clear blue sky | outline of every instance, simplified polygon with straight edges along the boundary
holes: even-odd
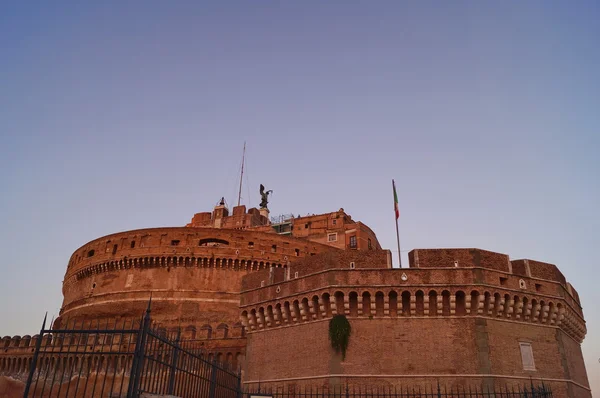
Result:
[[[403,248],[477,247],[509,254],[513,258],[530,258],[555,263],[580,292],[589,331],[584,346],[590,380],[600,395],[600,322],[598,278],[600,167],[600,3],[594,1],[560,2],[526,1],[484,2],[371,2],[367,1],[229,2],[106,1],[102,2],[3,2],[0,6],[0,301],[0,335],[35,334],[45,311],[55,315],[61,303],[61,283],[70,253],[87,241],[112,232],[145,227],[185,225],[195,212],[210,210],[222,195],[234,204],[243,141],[248,140],[248,160],[243,202],[257,206],[260,182],[272,190],[271,213],[319,213],[341,208],[373,228],[385,248],[396,248],[390,179],[397,180],[401,210],[400,229]]]

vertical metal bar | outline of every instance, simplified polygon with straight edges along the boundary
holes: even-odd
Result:
[[[132,398],[137,397],[140,379],[140,368],[143,363],[143,351],[150,321],[150,314],[151,298],[141,325],[136,344],[136,350],[134,354],[134,365],[132,369],[135,373],[130,376],[130,384],[128,390],[127,397]]]
[[[68,367],[70,368],[69,375],[67,379],[67,389],[65,395],[67,397],[68,397],[71,384],[71,380],[73,375],[73,369],[75,365],[75,359],[78,357],[76,356],[78,349],[78,341],[76,345],[75,343],[75,358],[73,359],[73,363]],[[77,323],[75,320],[74,323],[72,327],[72,331],[71,336],[74,336],[74,333],[77,328]],[[70,349],[72,345],[70,341],[68,345],[67,356],[67,362],[69,361],[69,357]],[[72,339],[75,337],[71,337]]]
[[[87,349],[87,338],[83,346],[84,350],[81,356],[80,364],[78,373],[76,386],[75,389],[74,396],[77,397],[77,394],[81,377],[81,376],[83,365],[85,361],[85,356]],[[82,336],[86,335],[82,333],[79,334],[77,345],[77,351],[79,354],[79,347],[81,342]],[[82,321],[81,328],[82,332],[84,330],[85,326],[85,321]]]
[[[172,356],[171,366],[170,370],[169,383],[167,391],[167,394],[172,395],[174,391],[175,378],[177,361],[179,356],[179,348],[178,344],[180,340],[181,334],[180,328],[178,330],[176,338],[173,348],[174,352]]]
[[[211,369],[210,387],[209,391],[208,398],[215,398],[215,391],[217,366],[216,367],[217,361],[214,357]],[[259,391],[260,393],[260,388]]]
[[[123,387],[126,373],[127,369],[128,357],[130,356],[127,354],[123,357],[125,358],[125,362],[123,365],[123,369],[120,388],[119,391],[119,397],[123,391]],[[129,352],[131,347],[131,339],[134,335],[134,333],[130,332],[128,332],[129,340],[128,338],[127,344],[126,351]],[[135,320],[131,319],[131,325],[129,329],[133,331],[134,325],[134,321]],[[129,369],[129,374],[131,379],[131,369]],[[125,320],[124,322],[124,329],[127,322]],[[122,347],[123,344],[122,340],[122,338],[120,343]]]
[[[62,338],[61,339],[59,348],[58,359],[56,369],[53,375],[50,387],[49,396],[52,396],[52,391],[54,386],[54,382],[56,377],[56,373],[58,373],[58,369],[60,369],[61,365],[61,357],[64,339],[64,334],[62,334]],[[42,388],[42,396],[43,394],[44,388],[43,390]],[[59,394],[60,392],[60,387],[59,389]],[[68,322],[67,325],[68,327]],[[62,374],[61,377],[62,379]]]
[[[88,359],[89,364],[87,367],[87,373],[83,394],[82,396],[86,396],[87,387],[88,383],[92,370],[95,347],[96,347],[96,339],[95,337],[92,343],[92,347],[90,351],[90,355]],[[89,327],[90,332],[85,334],[87,335],[86,340],[86,347],[89,342],[89,340],[90,336],[95,335],[91,332],[92,328],[92,323],[90,320]],[[99,324],[99,320],[96,322]],[[97,328],[99,328],[98,324]]]
[[[112,397],[113,395],[115,383],[117,376],[117,372],[121,364],[120,362],[121,356],[120,351],[120,347],[122,343],[125,327],[125,323],[124,321],[121,329],[121,333],[119,335],[118,344],[116,347],[115,359],[113,362],[114,366],[113,379],[111,385],[109,396]],[[114,331],[114,335],[111,341],[111,345],[110,350],[112,354],[113,348],[115,345],[114,337],[117,335],[118,323],[116,319],[115,321]]]
[[[42,340],[46,322],[47,318],[47,312],[46,312],[40,332],[38,340],[36,341],[36,345],[35,350],[30,369],[26,385],[24,392],[24,397],[27,398],[29,393],[30,387],[32,382],[36,367]],[[38,380],[39,378],[39,371],[38,373]],[[36,387],[37,385],[37,379],[36,381]]]
[[[157,364],[160,371],[158,374],[158,393],[164,393],[164,390],[169,386],[167,385],[168,379],[168,369],[170,366],[164,364],[172,362],[167,358],[170,358],[173,348],[167,336],[168,343],[163,342],[162,349],[159,350],[160,354],[159,358],[161,358],[159,363]]]
[[[158,393],[157,388],[159,388],[159,374],[157,374],[160,370],[160,357],[161,353],[160,348],[161,341],[154,335],[153,330],[149,328],[144,347],[141,352],[144,359],[144,365],[141,370],[142,378],[140,381],[140,392]]]
[[[106,366],[104,374],[100,397],[104,396],[104,391],[106,383],[106,380],[109,375],[110,357],[113,337],[112,333],[108,332],[109,328],[108,323],[108,317],[105,324],[105,331],[101,349],[101,353],[104,353],[104,347],[107,346],[107,340],[110,340],[111,345],[108,348],[108,352],[106,356]],[[110,334],[110,339],[107,338]],[[102,359],[102,354],[101,357]]]
[[[185,373],[183,376],[182,389],[180,392],[179,396],[186,396],[190,395],[194,384],[197,380],[198,374],[199,373],[194,371],[197,362],[197,358],[196,358],[189,353],[186,353],[183,358],[182,363],[182,368],[189,370],[191,374]]]
[[[202,387],[205,383],[204,375],[205,363],[204,356],[196,357],[189,355],[188,358],[188,366],[192,371],[193,376],[189,376],[187,391],[190,393],[195,393],[201,390]]]

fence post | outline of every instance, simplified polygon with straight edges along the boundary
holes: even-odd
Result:
[[[174,352],[172,358],[170,373],[168,389],[168,395],[172,395],[174,390],[176,371],[180,348],[179,345],[181,334],[181,329],[178,329],[176,340],[173,345],[173,350]]]
[[[209,394],[208,398],[214,398],[215,396],[215,391],[218,367],[217,369],[217,359],[215,358],[212,363],[211,372],[210,386],[209,390]]]
[[[43,321],[43,322],[38,339],[36,342],[35,352],[32,361],[26,385],[24,392],[24,397],[27,398],[29,393],[30,388],[33,378],[35,371],[40,350],[44,332],[47,318],[47,312]]]
[[[144,353],[147,335],[150,324],[150,312],[151,298],[150,300],[146,312],[141,324],[136,343],[129,383],[127,394],[127,398],[136,398],[139,393],[139,386],[141,374],[141,370],[143,366]]]
[[[241,375],[241,370],[238,370],[237,377],[237,385],[238,389],[237,398],[242,398],[243,394],[242,390]]]

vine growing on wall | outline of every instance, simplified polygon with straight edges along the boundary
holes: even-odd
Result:
[[[351,332],[351,326],[348,320],[345,315],[337,314],[330,320],[329,325],[329,337],[332,347],[337,354],[342,353],[342,360],[346,359],[345,358]]]

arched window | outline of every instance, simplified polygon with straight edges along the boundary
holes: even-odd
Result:
[[[437,312],[437,292],[433,290],[429,292],[429,314],[430,316],[434,316],[438,315]]]
[[[210,325],[206,324],[200,328],[202,338],[209,339],[213,338],[212,337],[212,328]]]
[[[391,317],[396,317],[398,314],[397,309],[398,311],[398,295],[396,291],[390,291],[389,296],[389,313]]]
[[[471,299],[470,314],[472,315],[476,315],[478,314],[479,300],[479,292],[477,291],[472,291],[471,294]]]
[[[215,246],[224,245],[228,246],[229,242],[226,240],[215,238],[207,238],[199,240],[199,246]]]
[[[409,291],[403,291],[402,294],[402,315],[405,316],[410,316],[410,299],[411,295]]]
[[[354,291],[349,293],[349,308],[350,316],[354,317],[358,316],[358,296],[357,292],[354,292]]]
[[[371,316],[371,296],[369,292],[364,292],[362,296],[363,300],[362,305],[363,315],[366,316]]]
[[[455,314],[461,316],[466,315],[466,300],[465,293],[462,291],[457,291],[455,297]]]
[[[322,298],[326,315],[328,317],[332,317],[331,302],[330,300],[331,298],[329,294],[330,293],[324,293],[322,296]]]
[[[314,318],[317,319],[321,319],[321,314],[319,302],[319,297],[316,295],[312,297],[312,305],[314,312]]]
[[[420,316],[424,315],[424,292],[420,290],[419,289],[416,293],[416,306],[415,311],[416,309],[416,315]]]
[[[217,331],[218,337],[223,338],[228,338],[228,325],[222,323],[217,326]]]
[[[294,317],[296,318],[296,322],[300,322],[302,320],[300,308],[298,299],[293,301],[293,305]]]
[[[450,314],[450,292],[446,290],[445,289],[442,293],[442,315],[445,316],[449,316]]]
[[[376,293],[375,299],[376,309],[376,316],[384,316],[384,296],[383,292],[379,291],[377,292]]]
[[[334,296],[335,300],[337,314],[345,314],[344,303],[344,293],[340,291],[337,291]]]

